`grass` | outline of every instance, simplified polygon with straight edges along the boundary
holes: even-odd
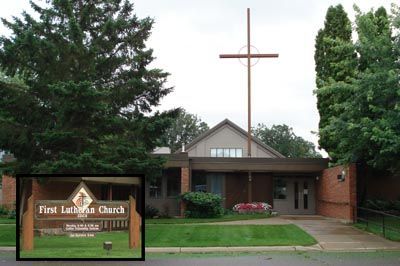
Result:
[[[81,238],[71,238],[67,236],[52,236],[34,237],[34,251],[20,251],[20,258],[139,258],[141,255],[141,248],[139,248],[132,250],[128,248],[128,232],[103,232],[101,233],[97,233],[95,237]],[[103,241],[112,241],[112,249],[108,256],[107,253],[103,248]]]
[[[297,245],[312,245],[317,243],[315,239],[294,224],[284,225],[178,225],[154,224],[152,225],[146,225],[146,246],[151,247],[188,247],[245,246],[274,246]]]
[[[2,224],[4,225],[0,225],[0,246],[15,246],[16,244],[16,225],[14,224]]]
[[[355,227],[369,232],[383,236],[388,239],[394,241],[400,241],[400,222],[399,220],[395,221],[389,221],[391,220],[387,221],[386,225],[395,229],[396,230],[390,230],[390,228],[386,228],[385,231],[385,235],[383,235],[383,230],[381,225],[383,225],[380,223],[368,223],[368,225],[364,222],[359,222],[354,224]]]
[[[268,214],[257,213],[255,214],[235,214],[225,215],[221,217],[217,218],[164,218],[150,219],[146,219],[145,222],[147,224],[176,224],[199,223],[207,223],[218,222],[233,221],[244,220],[259,219],[268,218],[271,216]]]
[[[6,217],[0,217],[0,224],[14,224],[16,223],[16,219],[10,219]]]

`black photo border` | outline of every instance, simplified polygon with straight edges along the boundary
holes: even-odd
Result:
[[[144,212],[145,208],[145,175],[143,174],[131,173],[133,174],[89,174],[82,173],[78,174],[16,174],[16,261],[145,261],[145,224],[144,213],[142,213],[141,223],[141,257],[137,258],[62,258],[20,258],[20,232],[19,228],[20,218],[19,214],[20,212],[20,182],[22,178],[43,177],[55,178],[60,177],[139,177],[141,182],[140,192],[141,204],[142,212]]]

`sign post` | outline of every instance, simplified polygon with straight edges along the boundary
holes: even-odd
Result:
[[[23,242],[22,249],[25,250],[29,250],[27,251],[33,250],[34,246],[34,226],[33,205],[33,197],[32,195],[28,198],[27,205],[27,209],[25,213],[23,215]]]
[[[129,205],[131,212],[130,211],[129,222],[129,248],[132,249],[138,247],[139,247],[140,237],[140,217],[138,213],[136,211],[136,200],[131,196],[129,196]]]

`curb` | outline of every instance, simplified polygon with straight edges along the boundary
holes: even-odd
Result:
[[[199,253],[220,252],[252,252],[275,251],[321,251],[323,250],[318,244],[311,246],[268,246],[234,247],[146,247],[145,250],[146,253]]]
[[[12,247],[0,247],[0,251],[16,251],[16,247],[14,246]]]

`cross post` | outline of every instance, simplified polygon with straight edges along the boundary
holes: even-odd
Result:
[[[248,112],[247,145],[247,156],[251,158],[251,58],[277,58],[280,54],[251,54],[250,27],[250,8],[247,8],[247,54],[220,54],[219,57],[222,58],[238,58],[240,61],[240,58],[247,58],[247,74],[248,78],[247,82],[248,88],[248,97],[247,101],[248,105]],[[252,179],[251,170],[248,173],[248,202],[252,202]]]

